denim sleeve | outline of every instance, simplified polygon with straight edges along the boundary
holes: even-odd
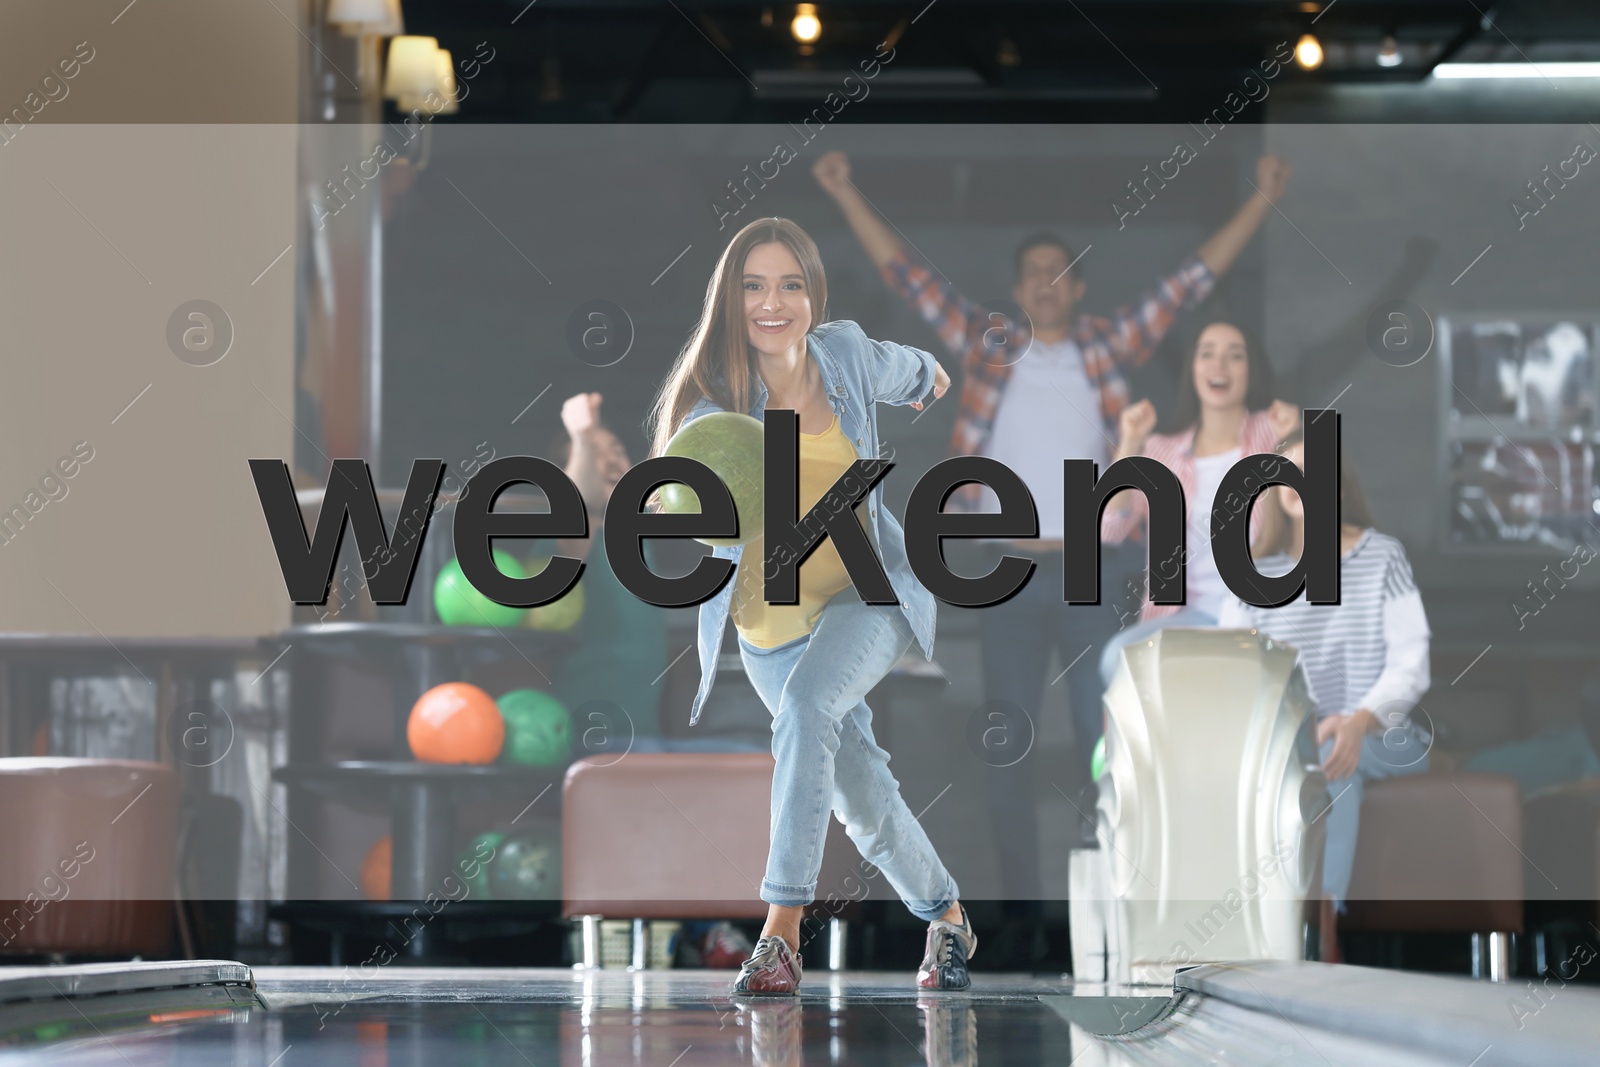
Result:
[[[706,415],[724,410],[707,398],[701,398],[684,417],[678,426],[674,428],[674,433],[691,422]]]
[[[895,343],[868,339],[868,363],[873,401],[902,405],[922,400],[933,388],[937,364],[931,353]]]

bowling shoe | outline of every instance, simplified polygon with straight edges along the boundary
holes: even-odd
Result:
[[[763,936],[757,941],[753,954],[743,965],[732,990],[733,994],[778,995],[797,995],[802,973],[801,957],[792,950],[784,939],[778,936]]]
[[[970,926],[968,917],[963,907],[959,924],[940,919],[931,924],[927,934],[925,954],[918,972],[917,981],[919,987],[927,989],[963,989],[971,985],[967,962],[976,950],[977,938]]]

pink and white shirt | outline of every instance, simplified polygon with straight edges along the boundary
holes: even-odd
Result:
[[[1198,481],[1193,446],[1196,428],[1192,426],[1179,434],[1153,434],[1147,439],[1142,455],[1157,460],[1174,472],[1183,490],[1186,507],[1194,506]],[[1102,542],[1118,543],[1132,536],[1141,536],[1148,517],[1147,503],[1142,493],[1130,492],[1130,505],[1120,510],[1107,509],[1102,519]],[[1279,436],[1271,424],[1266,410],[1249,413],[1242,424],[1238,447],[1242,456],[1274,452]],[[1186,547],[1185,578],[1212,562],[1209,539],[1197,544],[1191,536]],[[1146,587],[1140,621],[1160,618],[1176,613],[1183,605],[1157,605],[1151,601]],[[1253,540],[1258,533],[1263,512],[1257,507],[1250,515],[1250,535]],[[1246,505],[1241,498],[1211,502],[1211,508],[1240,508]],[[1193,598],[1196,591],[1191,584],[1186,590],[1186,600]],[[1150,567],[1159,567],[1163,561],[1151,560]]]

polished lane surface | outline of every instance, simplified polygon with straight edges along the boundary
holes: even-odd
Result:
[[[148,1064],[231,1064],[237,1067],[316,1067],[357,1063],[363,1067],[453,1067],[457,1065],[669,1065],[842,1063],[975,1064],[981,1046],[984,1063],[1069,1062],[1070,1024],[1038,998],[1065,993],[1071,984],[1054,979],[996,978],[962,994],[917,994],[909,974],[808,975],[801,999],[732,999],[726,994],[730,975],[710,972],[377,969],[369,976],[353,968],[255,969],[257,1003],[139,1024],[76,1030],[67,1039],[0,1050],[0,1064],[14,1063],[143,1067]]]
[[[1548,998],[1537,1015],[1505,1014],[1507,998],[1529,995],[1518,988],[1454,979],[1307,964],[1200,968],[1180,974],[1177,989],[1074,987],[1070,979],[980,975],[961,993],[920,993],[905,973],[808,974],[799,1000],[728,997],[728,973],[694,971],[449,970],[397,968],[257,968],[250,986],[187,992],[192,1001],[112,1011],[105,996],[66,1001],[65,1022],[4,1032],[0,1063],[121,1066],[206,1064],[239,1067],[425,1067],[551,1065],[674,1067],[721,1064],[1071,1065],[1081,1067],[1222,1063],[1238,1065],[1387,1065],[1581,1063],[1600,1045],[1600,992],[1569,986]],[[1470,1043],[1478,1059],[1459,1055]]]

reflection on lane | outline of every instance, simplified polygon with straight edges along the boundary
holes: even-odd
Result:
[[[100,1027],[44,1028],[22,1044],[0,1050],[0,1064],[46,1064],[61,1067],[131,1067],[233,1064],[239,1067],[458,1067],[512,1067],[555,1064],[585,1067],[731,1065],[769,1067],[876,1062],[962,1067],[978,1064],[1031,1064],[1072,1061],[1069,1025],[1032,996],[978,1002],[964,997],[908,994],[900,997],[773,999],[704,998],[652,1004],[579,996],[564,1002],[459,1000],[447,1002],[354,1001],[339,1005],[303,1003],[287,1007],[167,1013]]]

